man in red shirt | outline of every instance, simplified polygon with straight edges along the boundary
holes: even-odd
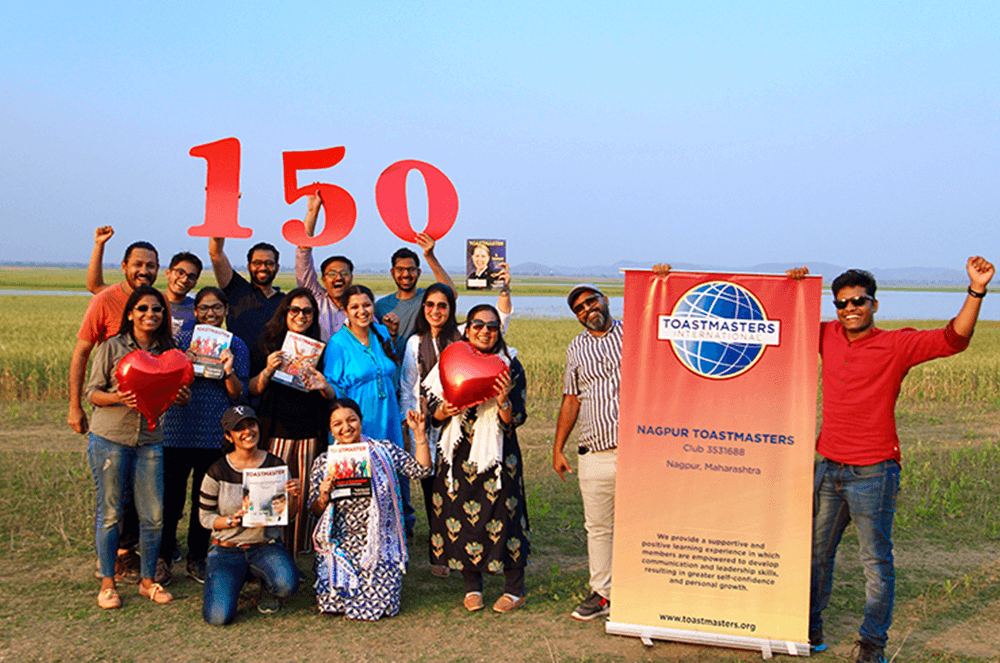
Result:
[[[866,581],[866,601],[858,646],[857,663],[882,663],[893,610],[895,575],[891,534],[900,474],[900,453],[894,411],[901,383],[910,368],[927,360],[956,354],[968,347],[987,286],[995,272],[993,265],[981,257],[972,257],[966,264],[971,286],[959,314],[943,329],[919,331],[909,328],[886,332],[873,326],[878,307],[875,278],[868,272],[852,269],[837,277],[832,285],[838,320],[821,324],[820,352],[822,360],[823,418],[816,449],[821,458],[816,462],[814,504],[810,614],[810,641],[813,651],[823,651],[822,613],[831,596],[836,550],[847,524],[855,522]],[[789,270],[788,276],[799,279],[809,273],[807,268]]]

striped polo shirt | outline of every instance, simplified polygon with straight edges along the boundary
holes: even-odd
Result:
[[[617,442],[623,327],[621,321],[613,320],[611,328],[602,336],[596,336],[588,332],[583,332],[571,341],[567,350],[567,363],[564,381],[564,394],[577,396],[581,405],[578,419],[582,424],[580,443],[591,451],[601,451],[617,448]]]

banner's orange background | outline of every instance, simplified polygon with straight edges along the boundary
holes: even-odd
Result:
[[[650,271],[628,271],[625,282],[624,335],[613,570],[612,622],[775,640],[807,642],[811,530],[811,505],[816,416],[821,280],[814,276],[798,282],[782,276],[675,273],[657,280]],[[658,317],[671,314],[678,299],[695,285],[710,281],[726,281],[745,287],[762,304],[768,320],[780,320],[780,345],[766,347],[760,360],[746,373],[727,379],[702,378],[684,366],[673,351],[671,341],[657,339]],[[730,432],[792,437],[795,443],[752,442],[705,438],[694,430],[713,431],[718,439]],[[706,463],[759,469],[760,474],[706,470]],[[692,469],[676,469],[677,463],[687,463]]]

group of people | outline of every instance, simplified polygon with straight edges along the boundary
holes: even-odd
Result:
[[[496,306],[476,305],[458,324],[455,287],[434,256],[433,238],[416,237],[438,282],[421,290],[419,255],[406,248],[394,253],[390,264],[396,292],[377,300],[368,288],[353,284],[353,263],[343,255],[326,258],[317,274],[309,247],[296,248],[295,272],[299,287],[285,294],[273,286],[280,258],[275,247],[258,243],[247,254],[249,281],[232,268],[220,237],[209,240],[209,253],[219,288],[206,287],[190,298],[203,266],[197,256],[181,252],[170,261],[166,294],[152,288],[159,266],[155,249],[144,241],[130,245],[121,264],[126,281],[107,288],[99,272],[104,245],[113,232],[98,230],[87,285],[96,293],[85,316],[71,362],[69,423],[78,433],[89,431],[80,396],[95,406],[88,449],[98,495],[96,530],[102,608],[120,607],[115,581],[130,576],[121,551],[127,539],[140,545],[139,592],[160,604],[171,599],[160,580],[171,564],[188,475],[194,473],[193,512],[188,535],[188,573],[205,584],[205,619],[214,624],[228,623],[235,615],[236,597],[247,570],[265,577],[258,608],[274,610],[274,597],[294,593],[299,580],[293,556],[313,550],[319,610],[361,620],[396,614],[413,521],[408,478],[420,479],[430,530],[430,560],[434,575],[461,572],[466,591],[462,604],[470,611],[483,609],[482,573],[504,573],[504,592],[492,608],[505,613],[525,603],[524,569],[531,547],[517,428],[525,419],[525,374],[515,351],[502,340],[511,309],[508,271]],[[895,598],[892,527],[900,470],[899,442],[893,412],[902,379],[913,365],[967,348],[995,266],[979,256],[966,263],[971,285],[958,315],[944,329],[883,331],[875,327],[876,281],[869,272],[851,269],[832,281],[836,319],[821,325],[823,402],[815,480],[809,641],[814,651],[824,650],[822,613],[830,598],[836,550],[847,523],[856,523],[867,583],[857,662],[882,661]],[[587,537],[591,592],[572,615],[586,621],[609,613],[622,327],[610,314],[608,297],[592,284],[573,287],[566,302],[585,330],[569,344],[552,457],[553,468],[563,480],[571,468],[564,448],[579,421],[578,469]],[[137,347],[156,354],[174,346],[185,350],[194,324],[222,325],[235,334],[222,381],[196,379],[152,432],[134,408],[134,394],[118,392],[113,369],[123,355]],[[498,355],[509,368],[497,381],[493,398],[460,410],[445,400],[437,363],[442,350],[457,341],[469,341],[479,352]],[[288,464],[292,522],[284,532],[241,527],[238,487],[242,468]],[[371,497],[334,499],[324,451],[329,444],[367,444],[372,472]],[[288,330],[328,343],[320,364],[305,375],[306,394],[270,379],[282,361],[281,344]],[[313,235],[321,200],[310,195],[305,230]],[[94,346],[98,348],[84,392],[84,369]],[[804,279],[807,268],[788,270],[789,278]],[[665,264],[653,268],[661,278],[671,269]]]
[[[209,254],[219,287],[205,287],[192,296],[203,267],[194,254],[182,253],[171,258],[166,293],[154,289],[160,259],[153,245],[139,241],[127,247],[122,263],[125,282],[108,287],[100,265],[112,228],[97,228],[87,284],[94,295],[83,320],[71,363],[69,424],[79,433],[90,433],[89,456],[97,493],[96,532],[100,607],[121,608],[119,582],[139,582],[139,593],[157,603],[169,603],[174,561],[179,561],[177,530],[193,474],[186,572],[204,586],[203,616],[212,625],[233,620],[245,577],[260,577],[259,610],[277,610],[277,599],[294,594],[302,577],[294,560],[301,553],[313,552],[319,610],[368,621],[398,613],[401,582],[414,522],[409,479],[422,479],[435,575],[461,572],[468,590],[463,602],[470,610],[482,608],[482,573],[504,573],[506,590],[492,607],[499,613],[519,608],[525,603],[524,571],[529,555],[529,528],[516,428],[525,420],[525,375],[513,349],[502,340],[511,309],[508,271],[504,270],[497,306],[477,306],[457,325],[455,286],[434,256],[434,239],[422,234],[416,239],[438,281],[428,289],[417,288],[421,257],[405,247],[391,256],[395,292],[378,300],[366,286],[353,284],[353,263],[343,255],[326,259],[317,275],[309,247],[296,249],[296,275],[299,286],[286,293],[273,286],[279,267],[279,250],[268,244],[256,244],[246,255],[249,280],[232,268],[220,237],[209,240]],[[173,405],[157,422],[147,422],[136,407],[136,394],[118,388],[117,363],[133,349],[158,355],[172,348],[189,351],[195,325],[223,326],[234,335],[222,358],[222,378],[199,377],[179,391]],[[487,401],[457,408],[445,399],[436,367],[438,353],[455,341],[467,341],[480,353],[498,355],[507,366]],[[289,524],[282,528],[243,527],[243,470],[286,466]],[[367,495],[334,497],[325,451],[332,444],[365,444],[372,489]],[[281,347],[289,331],[327,344],[317,366],[302,369],[304,392],[273,378],[287,358]],[[306,226],[312,235],[322,202],[310,195]],[[81,403],[95,407],[90,422]],[[90,374],[84,385],[85,368],[93,350]]]

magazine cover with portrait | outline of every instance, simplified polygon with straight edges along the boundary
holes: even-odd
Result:
[[[467,289],[498,289],[502,287],[502,282],[497,279],[501,269],[501,264],[507,262],[506,249],[506,240],[498,239],[468,239],[467,243],[466,258],[466,268],[467,274],[466,285]]]
[[[286,493],[286,483],[288,479],[288,466],[282,466],[273,468],[247,469],[243,471],[243,505],[244,513],[241,524],[246,527],[280,526],[288,524],[288,497]]]

